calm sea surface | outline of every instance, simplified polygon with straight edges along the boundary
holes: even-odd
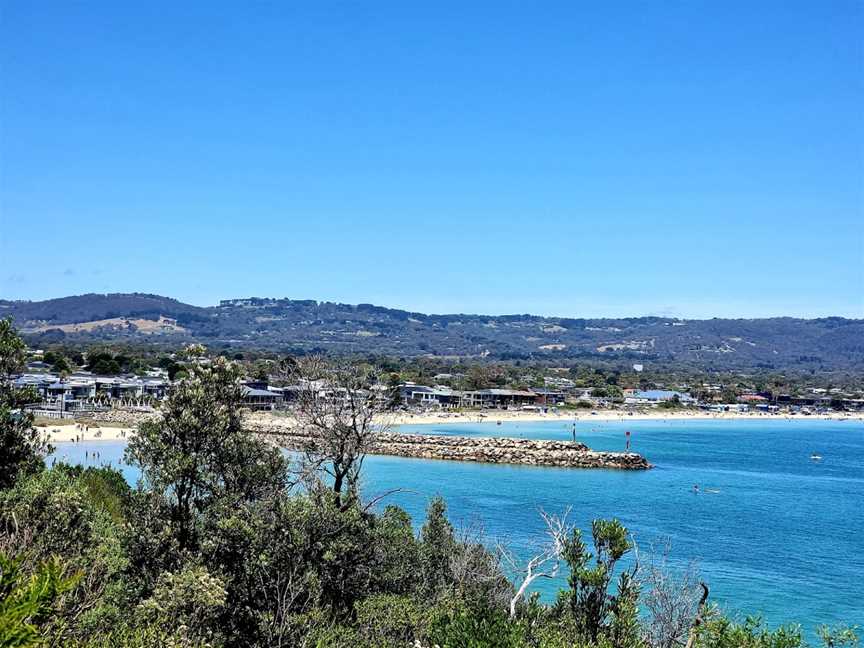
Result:
[[[809,635],[818,623],[864,623],[864,424],[860,421],[811,420],[635,421],[619,422],[579,421],[576,438],[599,450],[623,450],[625,430],[631,430],[633,449],[645,455],[656,467],[644,472],[501,466],[389,457],[366,458],[364,493],[367,499],[397,487],[404,490],[384,500],[404,507],[420,525],[428,499],[438,493],[446,498],[451,519],[459,525],[482,525],[485,535],[505,540],[524,554],[544,532],[537,508],[556,513],[572,506],[571,519],[588,532],[592,517],[617,517],[630,529],[644,554],[651,546],[670,542],[672,563],[683,567],[694,559],[711,590],[712,598],[731,612],[761,613],[771,625],[801,621]],[[540,439],[569,439],[573,424],[561,422],[403,426],[401,431],[474,436],[507,436]],[[83,444],[57,443],[56,457],[74,463],[119,463],[125,443],[102,441]],[[564,581],[544,583],[540,592],[549,601]],[[121,464],[125,476],[134,483],[138,472]],[[810,460],[812,452],[823,456],[821,463]],[[84,456],[98,450],[99,460]]]

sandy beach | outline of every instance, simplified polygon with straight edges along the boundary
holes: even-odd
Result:
[[[127,427],[98,427],[81,423],[72,423],[65,420],[59,421],[56,425],[35,426],[50,443],[85,441],[112,441],[126,439],[135,433],[135,428]]]
[[[545,413],[535,412],[486,410],[482,412],[471,412],[399,413],[380,421],[391,426],[472,423],[490,424],[490,436],[495,436],[493,426],[499,422],[542,422],[556,421],[586,423],[593,421],[625,421],[658,420],[662,421],[759,419],[770,420],[835,420],[864,421],[864,416],[859,414],[835,413],[805,416],[800,414],[726,413],[676,411],[672,412],[650,411],[635,412],[631,415],[624,412],[599,410],[595,413],[588,412],[561,411]],[[125,439],[135,433],[135,427],[82,422],[76,423],[58,419],[56,424],[41,425],[36,427],[50,442],[109,441]],[[284,425],[290,424],[288,416],[268,413],[256,413],[249,415],[257,422],[277,422]]]
[[[792,419],[855,420],[864,421],[864,416],[858,414],[854,415],[836,412],[828,414],[806,416],[795,414],[735,413],[729,412],[721,413],[698,411],[671,411],[667,410],[641,411],[631,413],[611,410],[583,411],[551,411],[547,413],[534,412],[485,410],[485,411],[453,413],[443,412],[416,414],[400,413],[391,419],[393,425],[437,424],[458,423],[519,422],[564,421],[571,422],[657,420],[723,420],[757,419],[774,420]]]

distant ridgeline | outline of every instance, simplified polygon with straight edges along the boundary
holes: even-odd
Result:
[[[253,348],[297,353],[312,352],[406,356],[428,355],[509,360],[602,359],[622,362],[676,364],[697,369],[864,370],[864,320],[827,318],[808,320],[791,318],[684,320],[655,317],[612,319],[577,319],[520,315],[490,316],[457,314],[429,315],[365,304],[351,305],[309,300],[254,298],[224,300],[214,307],[196,307],[163,296],[136,294],[90,294],[36,302],[0,300],[0,317],[11,316],[29,343],[42,345],[59,342],[128,341],[175,345],[195,340],[212,347]]]

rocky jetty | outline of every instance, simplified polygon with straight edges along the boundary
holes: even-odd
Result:
[[[501,437],[468,437],[449,435],[404,434],[393,432],[378,433],[376,443],[371,450],[372,454],[485,463],[582,468],[600,468],[634,470],[644,470],[652,467],[645,458],[634,452],[598,452],[579,442],[535,440]],[[243,425],[251,431],[268,436],[281,446],[289,449],[300,450],[314,443],[314,439],[286,419],[264,422],[250,418]],[[99,412],[93,417],[100,422],[134,428],[140,422],[159,414],[130,410],[115,409],[108,412]]]
[[[651,467],[645,458],[636,453],[602,452],[593,451],[582,443],[547,440],[534,440],[498,437],[468,437],[445,435],[404,434],[388,432],[379,434],[371,453],[375,454],[430,459],[465,461],[483,463],[585,468],[602,468],[632,470],[643,470]],[[250,429],[273,438],[280,445],[290,449],[299,450],[314,444],[314,439],[293,427],[250,424]]]

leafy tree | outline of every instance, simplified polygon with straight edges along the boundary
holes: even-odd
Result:
[[[216,358],[210,363],[192,362],[189,366],[190,376],[171,392],[163,405],[163,417],[142,423],[126,449],[126,462],[141,468],[144,484],[166,502],[169,512],[169,521],[181,550],[197,548],[196,517],[221,498],[236,502],[248,501],[272,495],[284,487],[286,481],[285,462],[279,451],[262,439],[244,430],[241,418],[243,398],[238,367],[223,358]]]
[[[572,537],[565,542],[563,555],[570,568],[569,591],[560,595],[558,605],[568,608],[580,636],[593,642],[602,637],[612,639],[615,645],[624,648],[638,645],[636,630],[636,602],[639,594],[635,576],[635,570],[622,572],[618,580],[616,595],[610,594],[609,589],[617,562],[632,549],[627,530],[619,521],[597,519],[592,524],[592,533],[596,556],[592,555],[583,541],[580,529],[574,530]],[[591,559],[596,559],[592,567]]]
[[[121,365],[117,361],[112,358],[99,357],[100,358],[90,363],[88,369],[95,374],[102,375],[115,375],[121,373],[122,369]]]
[[[67,374],[72,371],[72,367],[68,359],[63,355],[59,355],[53,363],[52,368],[53,371],[59,374]]]
[[[422,580],[424,590],[430,595],[440,592],[450,580],[450,561],[454,551],[456,543],[452,526],[446,517],[446,505],[443,499],[439,496],[432,499],[427,509],[427,517],[420,534],[421,545],[420,550]]]
[[[0,489],[7,488],[13,485],[20,474],[29,474],[43,469],[43,457],[51,451],[51,447],[33,426],[33,416],[22,407],[37,400],[36,394],[30,389],[16,389],[11,382],[12,376],[23,369],[26,357],[26,346],[13,327],[10,319],[1,319],[0,324]]]
[[[268,382],[271,370],[271,364],[266,361],[260,360],[255,362],[251,369],[251,372],[255,379],[261,381]]]
[[[725,404],[729,404],[736,403],[739,395],[740,394],[738,390],[728,387],[723,388],[720,394],[720,402]]]
[[[464,380],[464,387],[470,390],[483,389],[495,387],[501,387],[505,385],[507,377],[503,368],[499,366],[473,365],[469,370]]]
[[[396,506],[390,505],[379,515],[373,518],[374,523],[372,533],[374,539],[375,561],[381,566],[375,573],[373,587],[376,592],[399,594],[414,591],[420,583],[421,545],[415,538],[410,516],[402,509]]]
[[[387,409],[393,410],[402,405],[402,400],[400,388],[402,381],[400,374],[396,373],[390,373],[387,377],[387,382],[388,398]]]
[[[665,400],[660,403],[660,407],[664,409],[678,409],[682,406],[681,404],[680,397],[676,394],[669,399]]]

